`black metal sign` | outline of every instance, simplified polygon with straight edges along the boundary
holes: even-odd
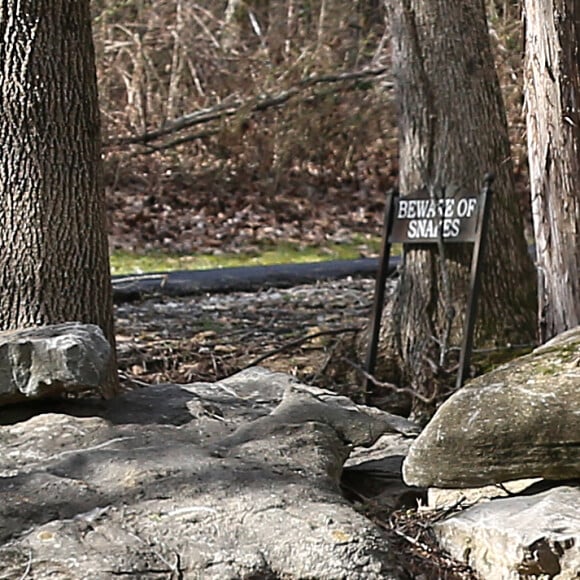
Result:
[[[416,244],[473,243],[470,289],[464,327],[464,336],[457,379],[457,387],[462,386],[468,372],[473,344],[473,337],[480,283],[480,274],[490,210],[493,176],[489,175],[485,178],[482,193],[475,195],[459,195],[437,198],[430,196],[427,190],[421,190],[410,196],[400,198],[396,192],[387,193],[382,251],[377,276],[366,369],[370,378],[375,370],[385,292],[385,285],[389,266],[391,243]],[[367,378],[367,388],[371,386],[371,379]]]
[[[395,243],[417,244],[422,243],[437,243],[440,238],[446,243],[453,242],[474,242],[477,234],[477,219],[479,214],[480,196],[454,197],[439,199],[431,199],[427,191],[423,190],[411,197],[401,198],[397,196],[393,198],[393,204],[394,219],[390,235],[390,242]]]

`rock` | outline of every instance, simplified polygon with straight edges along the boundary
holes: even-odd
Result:
[[[403,467],[404,480],[411,485],[430,487],[456,488],[475,487],[511,480],[540,477],[555,480],[580,478],[580,326],[540,347],[530,354],[503,365],[483,376],[477,378],[456,393],[440,407],[433,418],[412,445]]]
[[[453,509],[459,506],[464,507],[470,506],[483,501],[488,501],[495,498],[505,497],[517,494],[529,488],[533,485],[544,480],[538,478],[533,479],[515,480],[499,485],[492,485],[476,488],[451,489],[433,488],[429,489],[427,495],[427,504],[430,508],[435,510],[442,509]]]
[[[241,428],[235,434],[221,442],[222,446],[227,447],[266,436],[277,431],[277,427],[306,422],[313,422],[332,426],[345,444],[362,446],[374,444],[384,432],[401,433],[410,436],[419,434],[419,426],[404,418],[375,408],[357,405],[350,399],[327,390],[311,386],[290,384],[284,394],[282,402],[270,415]]]
[[[106,377],[111,355],[111,347],[98,326],[72,322],[36,328],[0,332],[0,405],[11,403],[21,400],[45,397],[66,392],[75,392],[99,389]]]
[[[399,434],[386,433],[380,437],[374,445],[369,448],[363,447],[355,448],[345,463],[341,479],[341,486],[346,497],[367,513],[370,509],[384,513],[405,508],[410,509],[415,508],[420,504],[425,505],[427,497],[427,490],[408,486],[403,482],[401,469],[403,460],[413,440]]]
[[[561,486],[533,495],[497,499],[476,505],[452,516],[434,526],[440,545],[456,559],[469,565],[483,578],[500,578],[504,580],[517,580],[521,578],[550,578],[560,580],[577,579],[580,568],[580,487]]]
[[[66,412],[40,414],[15,424],[0,426],[3,449],[0,459],[0,559],[5,577],[53,578],[102,580],[120,576],[217,580],[249,578],[396,579],[406,578],[381,529],[356,511],[341,495],[339,483],[342,466],[353,444],[370,445],[386,431],[415,429],[411,422],[353,404],[331,393],[299,384],[290,376],[254,368],[214,384],[166,385],[126,393],[120,400],[92,402],[83,399],[66,401]]]

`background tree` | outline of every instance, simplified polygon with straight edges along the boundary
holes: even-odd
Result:
[[[525,85],[528,146],[533,219],[539,274],[539,318],[541,339],[545,340],[560,332],[580,324],[580,49],[580,0],[525,0],[526,33]]]
[[[114,349],[112,301],[105,220],[103,190],[101,186],[100,127],[93,44],[88,0],[69,2],[65,0],[7,0],[0,8],[0,227],[0,328],[4,330],[71,321],[99,324]],[[117,387],[116,369],[112,367],[107,384],[103,385],[104,395],[112,394]]]
[[[425,185],[436,194],[443,186],[449,191],[475,192],[480,190],[483,176],[488,170],[495,174],[493,209],[476,333],[476,345],[531,343],[535,336],[535,272],[527,250],[520,212],[514,193],[514,182],[505,114],[490,45],[484,2],[480,0],[458,0],[452,3],[442,0],[393,0],[386,3],[392,38],[394,74],[399,108],[400,189],[403,196]],[[384,314],[383,372],[410,384],[424,400],[435,402],[438,382],[446,380],[445,371],[454,363],[449,348],[459,345],[462,333],[471,248],[446,246],[446,261],[440,260],[436,251],[429,247],[410,250],[404,258],[404,267],[392,307]]]

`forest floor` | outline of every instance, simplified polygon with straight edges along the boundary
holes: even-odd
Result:
[[[277,190],[265,179],[254,183],[247,175],[236,184],[224,183],[223,176],[215,177],[212,172],[155,174],[161,167],[151,158],[142,166],[134,166],[132,174],[120,177],[107,174],[107,200],[111,249],[138,252],[164,252],[192,254],[252,253],[283,243],[305,248],[333,243],[348,243],[355,237],[381,236],[386,188],[396,185],[392,175],[384,187],[370,187],[354,182],[332,182],[319,176],[302,173],[286,180],[284,188]]]
[[[374,280],[344,280],[282,290],[268,289],[255,293],[214,294],[184,298],[152,297],[142,302],[118,305],[116,317],[120,369],[144,382],[185,382],[218,380],[256,362],[268,367],[298,375],[303,380],[325,386],[345,381],[331,362],[332,356],[346,342],[352,345],[369,321]],[[293,244],[298,250],[359,241],[359,257],[376,256],[376,246],[364,241],[381,235],[385,192],[356,187],[353,183],[338,187],[323,185],[316,176],[297,178],[293,186],[275,195],[262,194],[259,185],[242,186],[238,194],[223,192],[217,197],[211,185],[211,175],[201,174],[194,184],[190,178],[173,174],[155,175],[145,167],[133,167],[142,170],[142,179],[125,177],[109,183],[107,190],[110,247],[125,252],[167,252],[173,254],[256,254],[283,244]]]
[[[360,390],[364,378],[354,370],[359,364],[355,346],[369,322],[375,280],[348,280],[328,281],[286,289],[267,289],[254,293],[200,295],[180,299],[156,296],[141,302],[118,305],[116,317],[120,369],[128,376],[150,383],[209,381],[218,380],[254,364],[294,374],[305,382],[350,391]],[[130,172],[121,170],[106,175],[110,246],[112,250],[130,253],[168,253],[174,255],[252,255],[290,244],[297,252],[343,244],[357,248],[358,257],[376,257],[377,240],[382,234],[385,191],[395,185],[393,174],[380,186],[371,187],[354,179],[346,182],[307,172],[287,176],[283,186],[277,189],[264,181],[253,181],[246,176],[229,187],[220,175],[201,169],[195,175],[184,172],[158,172],[160,161],[151,156],[144,160],[135,159]]]
[[[360,345],[370,318],[374,289],[374,278],[346,278],[301,285],[285,289],[267,288],[254,292],[239,292],[208,294],[187,297],[151,296],[141,301],[121,303],[116,306],[117,345],[120,372],[125,388],[140,384],[211,382],[233,374],[249,366],[258,365],[297,376],[304,383],[317,385],[349,396],[356,401],[378,406],[388,392],[376,387],[372,392],[365,392],[363,375],[356,369],[362,365]],[[391,513],[369,498],[358,507],[385,531],[405,568],[413,578],[438,578],[452,580],[477,580],[470,568],[452,560],[438,548],[428,519],[442,515],[429,511],[401,509]],[[311,227],[323,239],[334,234],[329,221],[326,226],[315,217],[303,227]],[[230,224],[220,225],[216,222],[215,229],[229,228],[234,241],[236,228]],[[371,222],[378,219],[382,209],[377,201],[376,215],[367,218]],[[349,225],[343,215],[342,226],[356,230],[360,223]],[[388,291],[393,292],[395,280],[388,281]],[[122,223],[124,216],[118,215],[115,223]],[[367,231],[376,225],[368,223]]]
[[[213,382],[246,368],[258,364],[274,370],[290,373],[307,383],[355,392],[363,387],[347,384],[354,368],[359,365],[353,344],[368,324],[374,288],[374,279],[349,279],[326,281],[284,289],[271,288],[253,292],[238,292],[177,298],[156,295],[141,301],[118,305],[116,310],[117,344],[120,370],[128,377],[151,383],[169,382],[186,383],[201,381]]]

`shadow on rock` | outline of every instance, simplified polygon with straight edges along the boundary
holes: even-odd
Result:
[[[133,391],[112,402],[62,402],[61,412],[46,412],[0,428],[0,437],[5,451],[0,460],[0,489],[5,500],[0,507],[0,557],[6,574],[20,577],[29,569],[41,580],[57,569],[63,578],[103,579],[125,574],[149,579],[163,574],[177,578],[295,578],[398,579],[407,577],[382,530],[352,508],[339,489],[343,465],[353,448],[374,445],[385,433],[402,432],[410,436],[417,428],[405,419],[362,406],[330,392],[299,384],[287,375],[254,368],[214,384],[166,385]]]

